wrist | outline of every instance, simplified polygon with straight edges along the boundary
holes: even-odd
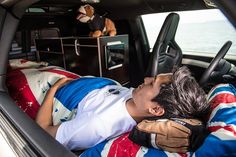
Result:
[[[58,87],[56,86],[52,86],[48,91],[52,92],[56,92],[58,89]]]

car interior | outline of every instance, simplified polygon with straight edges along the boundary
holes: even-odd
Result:
[[[126,87],[138,87],[143,81],[145,77],[159,74],[172,72],[173,68],[185,65],[190,69],[194,76],[206,93],[211,93],[213,87],[221,83],[236,84],[236,42],[235,38],[236,18],[236,2],[232,0],[136,0],[128,0],[124,1],[116,0],[111,1],[106,0],[0,0],[0,128],[14,151],[19,156],[79,156],[98,156],[97,151],[102,156],[108,156],[107,151],[99,152],[105,149],[107,143],[103,143],[85,152],[81,151],[69,151],[37,125],[34,120],[36,113],[34,105],[24,102],[35,101],[38,105],[43,98],[39,96],[36,85],[45,74],[39,74],[35,71],[26,72],[32,67],[37,68],[46,67],[38,71],[50,73],[45,80],[45,84],[61,76],[76,78],[83,76],[93,76],[111,78]],[[203,49],[208,42],[213,42],[216,49],[210,49],[215,52],[207,53],[198,46],[199,52],[187,53],[179,38],[180,23],[184,17],[181,12],[188,12],[200,10],[215,10],[219,10],[231,26],[234,34],[229,35],[225,33],[230,30],[223,28],[217,28],[223,33],[222,42],[217,42],[213,35],[206,38],[208,30],[202,29],[198,35],[207,39],[202,44],[199,37],[194,37],[194,32],[187,33],[193,38],[194,43],[201,43]],[[79,13],[78,8],[86,4],[92,5],[98,15],[111,19],[115,24],[117,34],[113,36],[106,35],[98,37],[91,37],[88,23],[82,23],[76,19]],[[231,146],[219,143],[219,147],[223,150],[218,154],[227,152],[229,156],[235,156],[234,148],[236,144],[235,129],[236,122],[233,118],[225,125],[233,132],[226,134]],[[158,29],[154,24],[159,18],[151,19],[150,22],[156,35],[151,43],[145,21],[145,15],[166,14]],[[152,156],[161,156],[162,150],[142,148],[144,154]],[[212,156],[211,152],[205,153],[211,142],[210,136],[209,143],[205,142],[204,147],[197,152],[196,156]],[[122,154],[122,149],[127,147],[127,142],[113,147],[120,146],[115,155],[110,150],[110,156],[126,156],[127,154]],[[228,103],[233,104],[231,115],[236,112],[235,90],[231,92],[235,95]],[[30,82],[24,82],[29,74],[36,78]],[[18,94],[20,90],[25,91],[26,86],[30,88],[30,92],[26,91],[24,96]],[[131,144],[128,154],[138,147]],[[189,43],[187,38],[182,40],[188,47]],[[30,105],[31,110],[27,110],[24,106]],[[30,96],[40,97],[40,101]],[[191,156],[195,154],[190,153],[186,156]],[[195,25],[194,29],[201,29]],[[219,137],[212,139],[224,139]],[[122,137],[127,138],[127,134]]]

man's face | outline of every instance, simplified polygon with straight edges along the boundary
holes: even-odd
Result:
[[[151,103],[152,103],[152,99],[158,94],[158,88],[156,80],[158,80],[154,77],[147,77],[144,79],[144,83],[140,85],[135,89],[134,88],[133,95],[133,99],[136,105],[138,105],[140,107],[146,107],[144,106],[145,104],[147,105]]]
[[[169,83],[171,80],[172,74],[168,73],[169,74],[160,74],[155,77],[147,77],[144,79],[144,83],[140,85],[135,89],[134,90],[132,94],[134,103],[135,103],[137,108],[141,111],[142,110],[148,110],[148,108],[153,107],[159,105],[157,102],[152,101],[153,99],[154,98],[159,94],[162,83],[163,84]]]

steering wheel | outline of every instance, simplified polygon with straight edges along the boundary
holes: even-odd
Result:
[[[207,69],[205,71],[202,75],[202,76],[199,82],[200,86],[204,86],[207,82],[211,75],[211,74],[217,66],[222,58],[224,58],[224,57],[228,51],[232,44],[232,42],[231,41],[227,41],[221,48],[217,54],[211,62]]]

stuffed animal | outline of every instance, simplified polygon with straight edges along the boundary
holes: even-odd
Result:
[[[89,27],[91,31],[89,35],[89,36],[94,37],[99,37],[104,35],[115,36],[117,32],[116,31],[115,25],[113,21],[108,18],[105,18],[97,14],[96,14],[94,9],[91,5],[87,4],[82,6],[78,9],[79,14],[76,18],[76,19],[83,23],[88,23]]]

